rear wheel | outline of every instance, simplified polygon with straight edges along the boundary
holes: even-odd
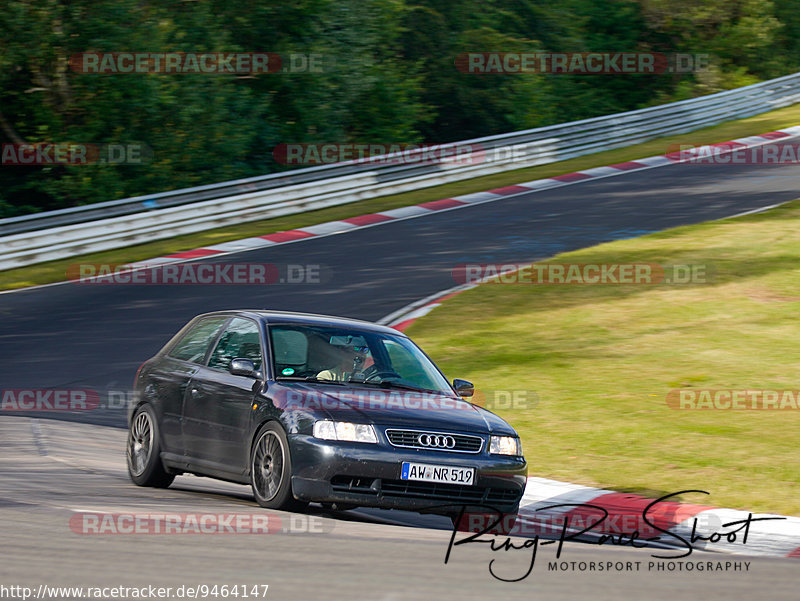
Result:
[[[291,481],[292,467],[288,441],[282,428],[276,422],[268,422],[259,430],[251,451],[250,479],[254,496],[259,505],[266,508],[291,511],[304,508],[308,504],[294,499],[291,489]]]
[[[147,486],[165,488],[171,484],[175,476],[165,470],[160,457],[161,447],[158,427],[154,411],[148,404],[138,407],[131,420],[127,444],[127,461],[129,476],[134,483],[140,486]]]

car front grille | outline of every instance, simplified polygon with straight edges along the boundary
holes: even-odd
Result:
[[[349,492],[355,492],[365,494],[377,494],[379,490],[376,479],[372,478],[365,478],[343,475],[336,475],[331,480],[331,485],[334,491]]]
[[[386,437],[392,445],[398,447],[467,453],[479,453],[483,446],[483,439],[478,436],[442,432],[414,430],[386,429]],[[431,444],[444,442],[447,444]]]
[[[334,491],[365,494],[380,496],[387,498],[400,498],[460,503],[498,503],[507,504],[519,502],[522,493],[521,489],[467,486],[440,483],[355,477],[355,476],[338,475],[331,479],[331,484]]]
[[[398,497],[435,500],[440,501],[456,502],[511,503],[518,502],[521,497],[521,493],[518,489],[488,488],[428,482],[421,482],[401,480],[382,480],[381,485],[382,494],[386,497]]]

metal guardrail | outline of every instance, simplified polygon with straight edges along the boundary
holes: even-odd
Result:
[[[136,244],[228,225],[302,212],[566,159],[643,142],[669,134],[682,133],[734,119],[742,118],[800,102],[800,72],[780,78],[715,94],[629,112],[442,145],[450,149],[467,147],[480,150],[470,161],[413,161],[413,155],[392,162],[390,154],[367,161],[352,161],[185,189],[0,220],[0,270]]]

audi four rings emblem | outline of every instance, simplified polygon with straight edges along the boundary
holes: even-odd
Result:
[[[455,440],[452,436],[442,435],[420,434],[417,439],[419,444],[424,447],[445,448],[454,448],[456,444]]]

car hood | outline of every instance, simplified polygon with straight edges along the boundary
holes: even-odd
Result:
[[[500,434],[517,436],[512,427],[500,417],[478,406],[459,398],[443,394],[395,390],[358,388],[299,383],[277,384],[273,396],[279,406],[288,411],[301,411],[314,414],[319,418],[396,427],[421,428],[434,430]]]

